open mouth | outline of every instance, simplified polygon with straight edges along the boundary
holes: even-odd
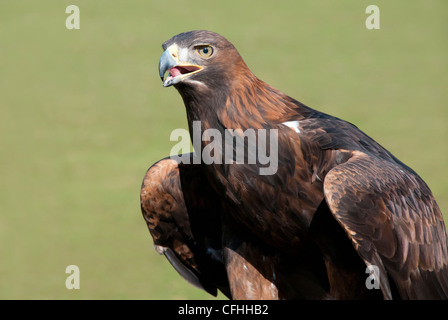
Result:
[[[167,78],[165,79],[163,84],[165,87],[174,84],[178,83],[180,80],[184,78],[200,71],[204,68],[196,65],[179,65],[174,67],[173,67],[168,70],[169,73]]]
[[[176,66],[170,69],[169,70],[170,75],[174,77],[185,74],[193,73],[193,72],[201,70],[202,69],[198,66],[193,65],[189,66]]]

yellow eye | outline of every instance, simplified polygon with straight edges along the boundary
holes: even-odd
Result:
[[[203,58],[209,58],[213,55],[214,51],[213,47],[208,45],[204,45],[206,46],[200,46],[196,48],[196,52]]]

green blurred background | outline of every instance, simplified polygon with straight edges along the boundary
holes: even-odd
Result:
[[[1,0],[0,6],[0,299],[207,299],[212,297],[185,283],[163,257],[156,254],[139,208],[139,188],[144,173],[151,164],[168,154],[175,142],[168,141],[171,130],[186,127],[185,111],[177,90],[163,88],[157,71],[162,42],[180,32],[196,29],[209,29],[222,34],[234,43],[253,72],[261,79],[308,105],[354,123],[419,173],[432,189],[444,215],[448,219],[448,92],[447,88],[448,66],[448,4],[447,0],[385,1],[340,0],[322,1],[150,1],[62,0],[46,1]],[[377,4],[381,11],[381,30],[367,30],[365,9],[370,4]],[[65,268],[72,264],[78,265],[81,273],[81,290],[67,290]],[[80,7],[81,30],[67,30],[65,9],[70,3]]]

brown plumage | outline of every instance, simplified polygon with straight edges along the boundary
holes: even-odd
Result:
[[[209,189],[202,189],[206,183],[206,178],[199,166],[179,164],[175,161],[168,158],[159,161],[150,168],[144,178],[141,191],[141,204],[143,214],[154,241],[156,250],[165,255],[176,270],[190,283],[216,296],[218,288],[230,298],[229,287],[225,268],[220,256],[221,246],[220,206],[216,203],[220,201],[216,194]]]
[[[222,145],[222,149],[214,149],[214,163],[188,164],[166,158],[152,166],[145,175],[141,195],[142,211],[157,249],[164,253],[179,273],[190,282],[213,294],[220,288],[229,298],[237,299],[448,299],[448,237],[441,212],[429,188],[417,174],[354,125],[308,107],[259,80],[249,69],[232,44],[220,35],[207,31],[192,31],[175,36],[163,44],[164,53],[160,59],[159,70],[162,80],[166,71],[171,72],[164,80],[164,86],[174,85],[183,98],[191,135],[194,121],[200,121],[201,130],[215,129],[222,134],[222,139],[203,139],[195,152],[199,154],[211,146]],[[244,140],[245,157],[243,163],[228,163],[236,154],[222,151],[229,140],[223,138],[230,129],[253,130],[258,143],[262,137],[258,129],[277,130],[276,140],[278,167],[274,174],[260,175],[260,169],[268,166],[258,156],[255,163],[248,161],[251,148],[249,139]],[[366,266],[377,266],[379,289],[368,289]],[[274,147],[267,137],[265,148]],[[233,130],[234,137],[241,134]]]

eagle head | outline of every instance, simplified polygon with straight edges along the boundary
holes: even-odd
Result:
[[[214,32],[203,30],[198,30],[181,33],[175,36],[163,43],[162,47],[164,51],[159,61],[159,74],[165,87],[173,85],[178,89],[186,86],[191,87],[205,86],[211,89],[214,88],[218,89],[240,76],[250,74],[250,71],[245,64],[235,47],[224,37]],[[168,76],[164,76],[168,71]]]

